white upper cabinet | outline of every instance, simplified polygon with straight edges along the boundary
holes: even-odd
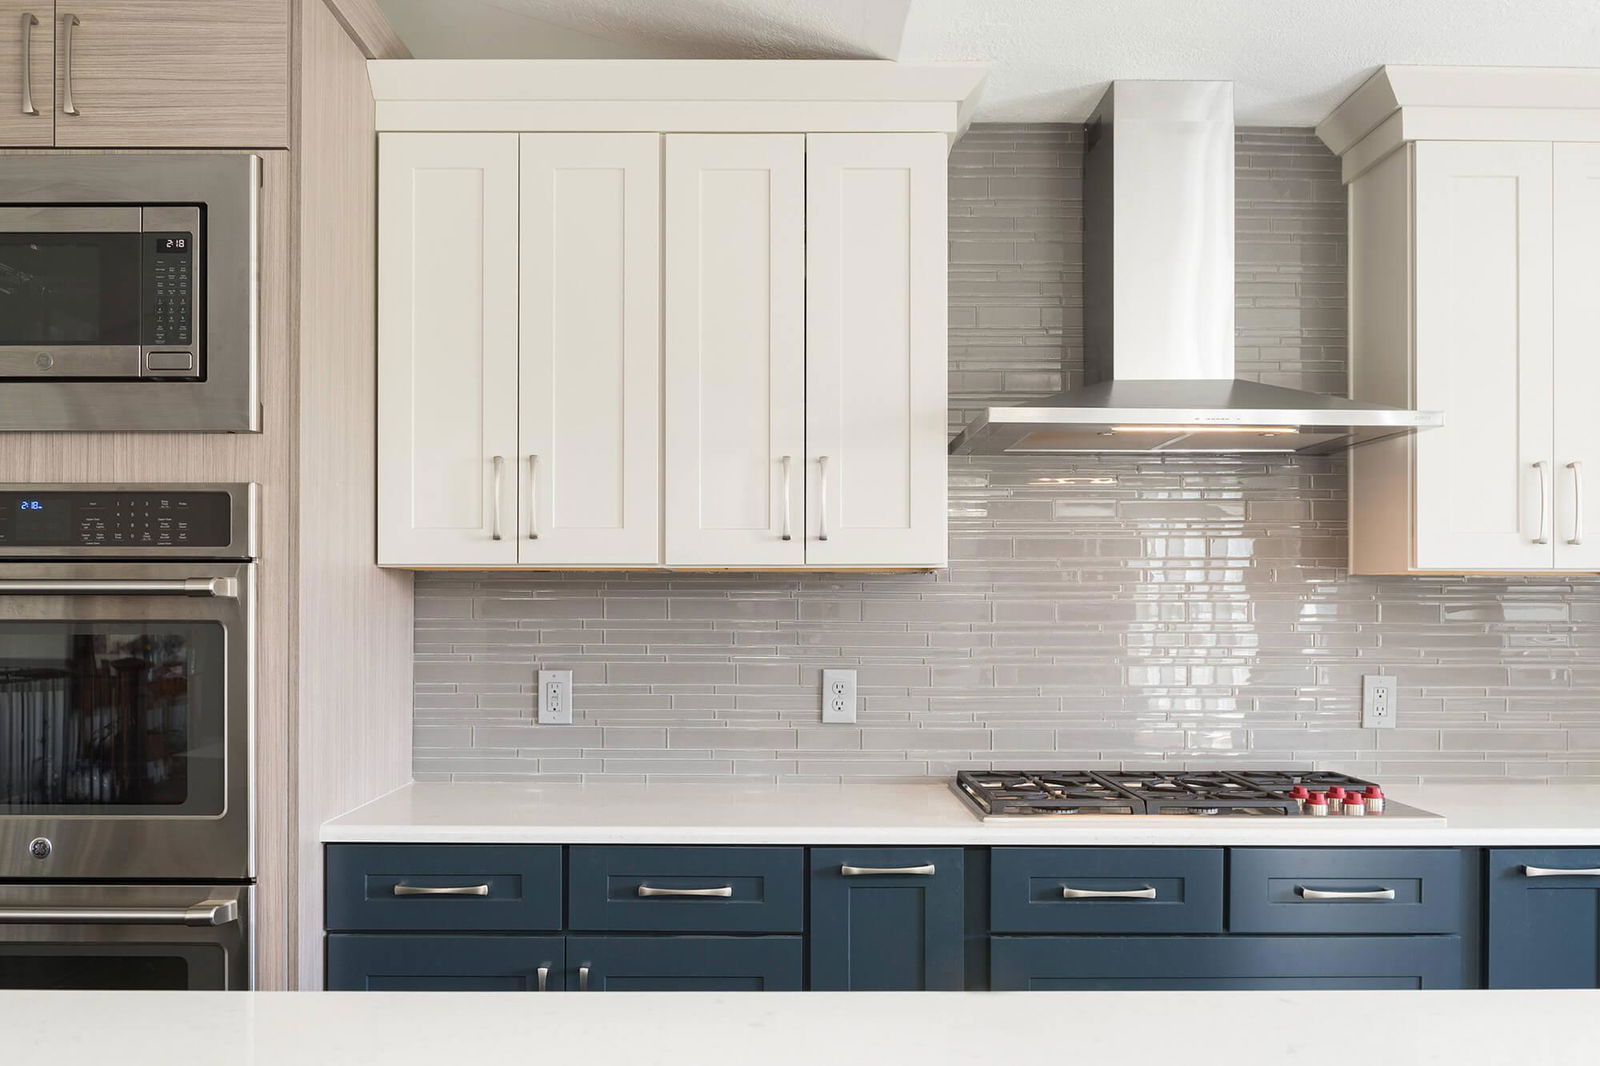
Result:
[[[946,455],[947,353],[946,268],[947,167],[945,138],[936,134],[812,134],[806,143],[806,562],[826,565],[943,566],[947,559]]]
[[[521,139],[521,225],[519,457],[518,562],[525,565],[647,566],[660,562],[660,137],[655,134],[526,134]]]
[[[1600,144],[1556,144],[1554,151],[1555,222],[1554,227],[1554,366],[1556,410],[1553,476],[1556,480],[1554,534],[1557,569],[1600,570],[1600,452]]]
[[[515,134],[404,134],[381,135],[379,173],[379,421],[379,562],[403,566],[511,564],[517,562],[518,138]]]
[[[788,566],[805,564],[806,350],[806,147],[803,135],[668,135],[665,178],[665,541],[668,566]]]

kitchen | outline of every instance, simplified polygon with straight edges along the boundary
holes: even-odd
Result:
[[[1125,1046],[1117,1015],[1285,1011],[1319,1051],[1503,1061],[1535,1029],[1541,1056],[1562,1062],[1600,977],[1597,662],[1600,582],[1582,476],[1600,443],[1589,418],[1600,76],[1584,62],[1596,19],[1557,1],[1495,34],[1457,32],[1432,4],[1401,15],[1351,0],[1313,26],[1259,25],[1238,4],[1162,26],[1103,4],[676,5],[215,0],[188,6],[106,1],[0,15],[19,33],[0,152],[0,265],[20,281],[0,318],[0,571],[7,715],[0,719],[0,1010],[45,1031],[33,1059],[87,1060],[167,997],[196,1004],[188,1054],[314,1055],[272,1019],[313,1011],[329,1044],[394,1057],[384,1026],[416,1026],[408,1047],[503,1050],[530,1018],[575,1053],[668,1055],[597,1022],[658,1017],[662,1032],[834,1028],[885,1052],[939,1031],[1022,1032],[1079,1016]],[[132,1014],[110,1033],[59,1034],[80,1011]],[[810,1044],[749,1038],[740,1053],[796,1061]],[[1321,1019],[1353,1010],[1374,1022],[1359,1036]]]

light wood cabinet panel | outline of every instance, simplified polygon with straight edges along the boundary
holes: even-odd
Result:
[[[0,145],[29,147],[52,145],[54,137],[53,33],[55,26],[52,3],[34,0],[0,0]],[[27,74],[23,74],[23,56],[28,55]],[[25,110],[31,102],[31,114]]]
[[[947,560],[946,467],[947,348],[946,271],[947,168],[945,139],[939,134],[816,134],[807,137],[806,563],[813,565],[942,566]]]
[[[517,561],[518,191],[519,146],[517,134],[381,134],[379,174],[379,562],[420,566],[512,564]]]
[[[732,566],[796,566],[805,563],[805,137],[801,135],[689,135],[666,137],[665,212],[665,552],[667,565]]]
[[[1555,564],[1558,569],[1600,570],[1600,442],[1600,419],[1595,408],[1600,401],[1600,144],[1558,144],[1554,146],[1555,400],[1554,474],[1557,480],[1555,519]]]
[[[289,140],[289,4],[285,0],[62,0],[55,7],[56,145],[66,147],[153,146],[172,147],[287,147]],[[67,111],[69,97],[76,114]]]
[[[1553,565],[1555,471],[1553,462],[1552,245],[1552,147],[1546,142],[1428,142],[1415,145],[1415,259],[1416,403],[1420,409],[1445,411],[1446,424],[1415,437],[1415,564],[1418,569],[1539,569]]]
[[[654,134],[532,134],[521,137],[520,470],[524,487],[519,515],[518,560],[529,565],[652,565],[660,562],[660,137]]]

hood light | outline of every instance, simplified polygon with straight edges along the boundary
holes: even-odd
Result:
[[[1111,433],[1228,433],[1232,434],[1253,433],[1264,435],[1290,434],[1296,432],[1295,427],[1275,426],[1218,425],[1192,426],[1168,425],[1135,426],[1110,426]]]

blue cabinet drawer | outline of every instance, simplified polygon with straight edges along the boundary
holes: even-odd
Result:
[[[326,854],[327,928],[331,930],[428,930],[451,931],[500,930],[557,930],[562,928],[562,849],[549,846],[330,844]]]
[[[580,846],[570,850],[570,929],[669,932],[800,932],[804,926],[804,852],[802,848],[720,847],[626,847]]]
[[[330,934],[327,939],[327,988],[332,991],[559,991],[565,987],[565,941],[558,936],[381,934]]]
[[[712,936],[609,936],[572,936],[567,939],[568,988],[581,992],[612,991],[800,991],[802,986],[802,942],[799,936],[727,937]]]
[[[1319,848],[1311,849],[1231,849],[1230,854],[1229,930],[1233,932],[1299,933],[1457,933],[1467,928],[1467,881],[1474,876],[1474,851],[1447,849]]]
[[[996,990],[1232,990],[1271,989],[1408,989],[1469,987],[1459,936],[1380,937],[1212,937],[991,937],[991,987]]]
[[[1221,849],[1183,848],[994,848],[991,854],[991,927],[995,932],[1198,933],[1220,932],[1223,927],[1223,853]]]
[[[1600,849],[1553,849],[1491,850],[1488,865],[1488,986],[1492,988],[1600,988]]]

